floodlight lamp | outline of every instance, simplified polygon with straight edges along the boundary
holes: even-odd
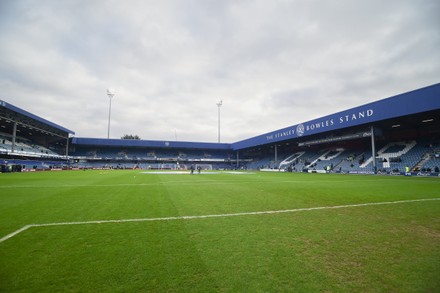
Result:
[[[220,106],[218,107],[222,106],[222,100],[220,100],[217,104],[217,106]]]
[[[107,94],[111,99],[115,94],[115,90],[112,88],[108,88],[107,90]]]

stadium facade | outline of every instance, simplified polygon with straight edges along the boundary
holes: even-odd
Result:
[[[350,109],[229,144],[218,143],[144,140],[105,139],[74,137],[75,132],[0,100],[0,162],[3,172],[16,165],[25,170],[71,168],[129,168],[162,169],[187,168],[194,163],[207,168],[234,169],[256,169],[282,171],[360,173],[377,173],[417,175],[438,175],[440,163],[440,83]]]

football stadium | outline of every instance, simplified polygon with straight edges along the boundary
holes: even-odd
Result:
[[[232,143],[219,143],[76,137],[73,131],[0,99],[0,292],[363,292],[439,292],[440,286],[440,83],[307,121],[291,121],[297,124]]]

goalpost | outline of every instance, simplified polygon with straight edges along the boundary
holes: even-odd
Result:
[[[196,163],[195,168],[197,171],[198,167],[201,167],[201,170],[213,170],[212,164],[197,164]]]
[[[188,163],[183,164],[179,163],[175,164],[174,165],[173,170],[189,170],[192,164]],[[198,167],[200,167],[202,171],[203,170],[213,170],[213,168],[212,164],[193,164],[194,166],[194,170],[198,171]]]

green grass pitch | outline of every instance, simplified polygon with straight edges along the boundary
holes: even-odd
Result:
[[[440,179],[381,176],[357,176],[322,174],[272,173],[256,173],[149,174],[131,171],[78,171],[0,174],[0,253],[0,292],[440,292],[440,199]],[[245,214],[255,212],[287,210],[291,212]],[[182,216],[223,215],[216,217],[181,218]],[[113,220],[139,219],[120,223]],[[396,201],[400,203],[375,204]]]

